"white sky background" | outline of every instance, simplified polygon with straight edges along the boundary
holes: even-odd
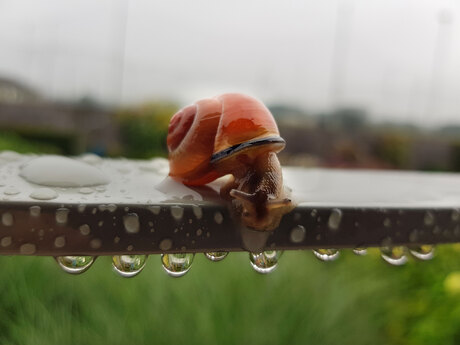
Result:
[[[16,78],[32,85],[51,98],[77,98],[90,94],[105,101],[140,102],[163,97],[178,100],[184,103],[226,91],[248,92],[269,103],[280,102],[296,105],[312,111],[327,110],[336,105],[353,105],[366,107],[376,120],[415,121],[426,125],[453,122],[460,123],[460,2],[455,0],[307,0],[291,1],[267,0],[175,0],[163,1],[141,0],[28,0],[0,0],[0,75]],[[126,19],[125,41],[123,28]]]

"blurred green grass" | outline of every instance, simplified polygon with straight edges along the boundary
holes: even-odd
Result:
[[[137,277],[129,279],[119,277],[111,271],[110,258],[100,257],[89,271],[79,276],[72,276],[62,272],[52,258],[32,257],[1,257],[0,284],[0,344],[7,344],[190,344],[406,344],[458,344],[460,340],[460,286],[455,286],[455,272],[460,271],[459,250],[454,246],[443,246],[434,261],[421,263],[412,260],[405,267],[390,267],[379,258],[377,250],[371,250],[367,257],[357,257],[346,250],[336,262],[326,263],[317,261],[310,252],[285,252],[276,271],[266,276],[255,273],[250,267],[246,253],[232,253],[223,262],[213,263],[197,254],[192,269],[185,277],[177,279],[169,277],[162,271],[159,256],[151,256],[144,271]],[[454,277],[454,283],[446,284],[448,277]]]

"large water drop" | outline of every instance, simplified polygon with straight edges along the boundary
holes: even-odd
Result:
[[[50,200],[54,199],[58,197],[58,193],[52,189],[48,188],[39,188],[35,190],[29,195],[29,196],[34,199],[39,200]]]
[[[359,256],[362,256],[367,255],[367,249],[362,247],[358,247],[353,249],[353,253]]]
[[[117,256],[113,256],[112,260],[112,264],[114,269],[117,273],[123,277],[133,277],[141,272],[145,266],[147,258],[147,255],[119,255]]]
[[[408,248],[411,254],[411,255],[420,260],[426,261],[432,259],[434,256],[434,246],[432,245],[419,245],[417,246],[409,246]]]
[[[207,252],[209,253],[205,253],[206,258],[214,262],[217,262],[222,260],[226,258],[228,254],[228,252]]]
[[[336,249],[314,249],[313,252],[316,258],[317,258],[322,261],[333,261],[337,259],[340,255],[340,252]]]
[[[262,274],[266,274],[270,273],[275,270],[278,264],[280,258],[282,254],[282,251],[278,251],[272,250],[274,251],[266,251],[259,253],[249,253],[250,262],[253,269],[257,272]]]
[[[72,274],[79,274],[84,272],[89,269],[89,267],[93,264],[94,260],[94,256],[59,256],[55,258],[61,268],[66,272]]]
[[[329,217],[328,222],[328,227],[332,230],[337,230],[339,229],[342,217],[342,211],[338,209],[333,209]]]
[[[82,187],[106,184],[110,182],[109,178],[100,170],[90,165],[77,160],[58,156],[43,156],[32,160],[23,166],[20,175],[29,182],[41,185],[56,187]]]
[[[387,262],[392,265],[398,266],[403,265],[407,262],[407,257],[405,253],[405,248],[401,246],[387,246],[385,247],[381,247],[381,255],[383,259]]]
[[[194,253],[177,253],[175,254],[162,254],[161,259],[163,267],[167,274],[173,277],[180,277],[186,274],[190,270],[194,257]]]
[[[127,232],[132,234],[134,233],[138,233],[140,228],[139,218],[137,214],[135,213],[130,213],[126,215],[125,215],[123,219],[124,227],[126,231]]]

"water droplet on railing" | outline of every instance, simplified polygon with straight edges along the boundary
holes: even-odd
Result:
[[[4,213],[2,215],[1,221],[2,219],[2,224],[5,226],[12,226],[14,223],[14,219],[12,214],[8,212]]]
[[[32,199],[41,200],[50,200],[54,199],[58,197],[58,193],[52,189],[48,188],[39,188],[35,190],[29,195]]]
[[[389,246],[385,247],[380,247],[381,253],[381,257],[387,262],[392,265],[398,266],[403,265],[407,262],[407,257],[405,254],[405,248],[401,246]]]
[[[266,274],[270,273],[275,270],[278,264],[280,256],[281,257],[283,251],[278,251],[272,250],[274,251],[266,251],[259,253],[249,253],[250,262],[253,269],[257,272],[262,274]]]
[[[361,256],[367,255],[367,249],[365,248],[357,247],[359,248],[354,248],[353,251],[354,254]]]
[[[123,277],[133,277],[141,272],[145,266],[147,258],[147,255],[120,255],[112,257],[112,264],[114,269],[117,273]]]
[[[340,253],[338,249],[314,249],[313,252],[316,258],[317,258],[322,261],[328,262],[329,261],[333,261],[337,259],[340,255]]]
[[[133,234],[134,233],[138,233],[140,228],[139,219],[138,215],[135,213],[129,213],[123,217],[124,229],[125,227],[126,232]]]
[[[82,187],[106,184],[110,182],[109,178],[101,171],[93,166],[87,164],[77,160],[59,156],[54,156],[50,155],[37,158],[30,161],[22,167],[20,176],[29,182],[41,185],[56,187]]]
[[[61,268],[66,272],[72,274],[79,274],[84,272],[89,269],[89,267],[93,264],[94,260],[94,256],[59,256],[55,258]]]
[[[184,210],[182,207],[178,206],[171,206],[170,211],[173,218],[177,220],[181,220],[183,216]]]
[[[5,189],[3,193],[6,195],[16,195],[20,193],[20,190],[15,187],[10,186]]]
[[[162,254],[161,257],[162,265],[167,274],[173,277],[180,277],[186,274],[190,270],[194,257],[194,253],[177,253],[175,254]]]
[[[433,213],[429,211],[425,214],[424,218],[424,222],[425,226],[432,226],[435,222],[435,217]]]
[[[60,208],[56,210],[56,213],[55,218],[57,223],[60,224],[66,224],[68,220],[69,209],[65,208]]]
[[[228,252],[207,252],[209,253],[205,253],[206,258],[214,262],[217,262],[222,260],[226,258],[228,254]]]
[[[299,243],[303,242],[306,236],[306,230],[302,225],[298,225],[291,229],[290,236],[290,241],[294,243]]]
[[[223,220],[223,216],[221,212],[216,212],[214,215],[214,220],[218,225],[222,224]]]
[[[420,260],[429,260],[433,258],[434,256],[434,246],[432,245],[420,245],[418,246],[409,246],[408,248],[411,254],[411,255]]]
[[[342,217],[342,211],[339,209],[333,209],[329,217],[328,222],[328,227],[332,230],[337,230],[339,229]]]
[[[41,210],[40,206],[31,206],[29,209],[30,215],[34,217],[36,217],[40,216],[41,212]]]

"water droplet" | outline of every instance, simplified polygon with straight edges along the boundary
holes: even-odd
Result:
[[[59,256],[55,258],[61,268],[66,272],[72,274],[80,274],[86,271],[92,265],[94,261],[94,257],[90,256]]]
[[[390,219],[389,218],[385,218],[383,223],[384,227],[388,228],[391,227],[392,223]]]
[[[358,247],[359,248],[354,248],[353,251],[354,254],[361,256],[367,255],[367,250],[366,248]]]
[[[102,245],[102,241],[100,239],[96,238],[90,241],[90,247],[93,249],[99,249]]]
[[[200,206],[194,205],[193,204],[192,209],[194,214],[197,219],[201,219],[203,214],[202,209]]]
[[[184,210],[182,207],[178,206],[172,206],[170,210],[171,211],[171,215],[177,220],[181,220],[183,216]]]
[[[16,195],[20,193],[20,190],[15,187],[10,186],[5,189],[3,193],[6,195]]]
[[[118,207],[114,204],[108,204],[107,206],[107,210],[111,213],[115,212],[117,208]]]
[[[42,156],[26,163],[21,170],[20,176],[29,182],[41,185],[56,187],[82,187],[106,184],[110,182],[109,178],[97,168],[77,160],[59,156]]]
[[[147,258],[147,255],[119,255],[117,256],[113,256],[112,260],[112,264],[114,269],[117,273],[123,277],[133,277],[141,272],[145,266]]]
[[[29,209],[30,215],[34,217],[36,217],[40,216],[41,212],[41,210],[40,206],[31,206]]]
[[[102,162],[102,158],[99,156],[95,154],[89,153],[88,153],[81,155],[79,158],[79,160],[88,164],[94,165],[99,163]]]
[[[175,254],[162,254],[161,257],[162,265],[167,274],[173,277],[180,277],[186,274],[190,270],[194,257],[194,253],[177,253]]]
[[[249,253],[249,257],[251,265],[254,270],[259,273],[266,274],[270,273],[275,270],[278,264],[279,259],[282,255],[282,251],[272,250],[274,251],[265,251],[257,254],[253,253]]]
[[[1,152],[0,153],[0,160],[11,162],[20,160],[22,157],[22,155],[18,153],[13,151],[6,150]]]
[[[209,252],[204,255],[210,260],[216,262],[220,261],[226,258],[228,254],[228,252]]]
[[[26,255],[31,255],[35,253],[36,252],[36,248],[35,244],[30,243],[26,243],[26,244],[21,245],[19,249],[21,254]]]
[[[214,215],[214,221],[218,224],[222,224],[223,220],[223,216],[221,212],[216,212]]]
[[[79,228],[80,233],[85,236],[90,234],[91,230],[89,225],[88,224],[84,224],[85,225],[81,225]]]
[[[153,214],[158,215],[160,214],[161,208],[160,206],[155,205],[151,205],[147,207]]]
[[[434,246],[432,245],[420,245],[418,246],[409,246],[408,248],[411,254],[416,258],[420,260],[429,260],[433,258],[434,256]]]
[[[83,213],[86,207],[87,206],[83,204],[79,204],[81,205],[78,205],[77,209],[79,213]]]
[[[48,188],[39,188],[35,190],[29,195],[29,196],[34,199],[39,200],[50,200],[54,199],[58,197],[58,193],[52,189]]]
[[[60,236],[56,237],[56,238],[54,242],[54,246],[57,248],[61,248],[65,246],[66,242],[65,237],[63,236]]]
[[[456,209],[455,208],[452,212],[451,217],[452,221],[457,222],[460,220],[460,210]]]
[[[322,261],[334,261],[340,256],[340,252],[336,249],[314,249],[313,252],[316,258],[317,258]]]
[[[2,215],[2,224],[5,226],[12,226],[14,223],[14,219],[12,214],[8,212],[7,212],[3,214]]]
[[[407,257],[405,254],[405,248],[401,246],[384,246],[386,247],[381,247],[381,256],[384,260],[392,265],[398,266],[403,265],[407,262]]]
[[[56,213],[55,218],[57,223],[60,224],[66,224],[68,220],[69,209],[65,208],[60,208],[56,210]]]
[[[198,230],[197,228],[196,234],[197,236],[201,236],[203,232],[201,228],[199,228]]]
[[[427,211],[424,217],[424,222],[425,226],[432,226],[434,224],[435,220],[434,213]]]
[[[6,236],[1,239],[0,244],[3,247],[7,247],[11,245],[12,241],[12,240],[11,236]]]
[[[85,187],[84,188],[80,188],[79,191],[79,193],[84,194],[91,194],[95,191],[91,188]]]
[[[123,221],[126,232],[131,233],[138,233],[140,228],[139,219],[138,215],[135,213],[129,213],[123,217]]]
[[[306,236],[306,231],[304,227],[300,225],[296,225],[291,231],[290,234],[290,238],[291,242],[295,243],[299,243],[303,242]]]
[[[335,230],[339,229],[342,217],[342,211],[338,209],[333,209],[329,217],[328,222],[328,226],[331,230]]]
[[[165,251],[167,251],[171,249],[173,244],[172,240],[168,238],[166,238],[161,241],[159,245],[160,250]]]

